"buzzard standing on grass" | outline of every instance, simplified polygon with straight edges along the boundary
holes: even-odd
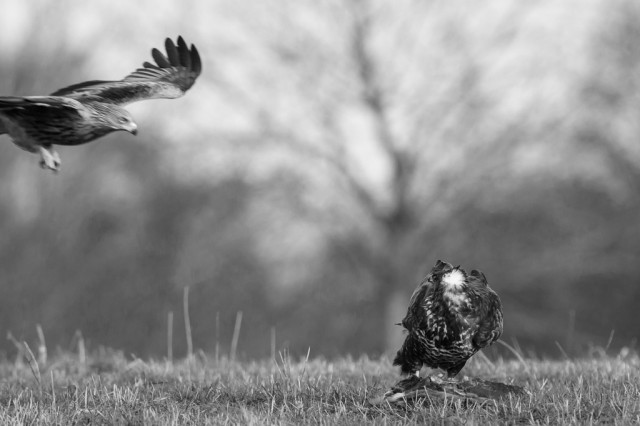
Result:
[[[151,52],[156,65],[146,62],[140,68],[118,81],[108,81],[94,80],[76,84],[60,89],[48,96],[0,97],[0,134],[7,133],[16,145],[29,152],[41,154],[41,167],[57,171],[60,165],[59,154],[53,150],[52,145],[78,145],[90,142],[111,132],[123,130],[136,135],[137,126],[129,112],[122,107],[136,101],[158,98],[176,98],[181,96],[192,86],[202,70],[201,59],[195,46],[188,47],[182,37],[178,37],[177,45],[167,37],[165,44],[167,57],[155,48]]]
[[[438,260],[431,272],[412,295],[407,313],[401,324],[409,333],[392,364],[401,366],[401,373],[418,375],[423,365],[444,370],[449,379],[453,379],[464,366],[467,360],[478,351],[496,341],[503,331],[503,321],[500,298],[488,285],[486,278],[482,272],[474,270],[469,274],[459,267]]]

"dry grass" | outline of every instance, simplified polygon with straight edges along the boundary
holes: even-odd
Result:
[[[625,423],[640,422],[640,360],[636,353],[623,356],[560,361],[524,360],[490,362],[481,356],[474,358],[464,370],[464,374],[524,385],[531,392],[529,396],[488,404],[465,403],[461,401],[421,401],[404,406],[372,406],[366,401],[386,391],[398,378],[388,359],[376,360],[347,358],[331,362],[320,359],[292,361],[285,358],[276,363],[269,361],[246,363],[210,360],[203,356],[195,356],[191,362],[176,362],[129,360],[118,353],[103,353],[89,358],[88,366],[82,365],[75,356],[64,354],[56,356],[48,365],[40,366],[41,382],[37,382],[28,364],[0,364],[0,424],[329,424],[415,424],[432,423],[463,424],[528,423],[552,424]]]

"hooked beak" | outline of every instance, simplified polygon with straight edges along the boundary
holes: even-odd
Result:
[[[137,127],[138,126],[134,123],[133,122],[129,129],[127,129],[128,132],[135,136],[138,132]]]

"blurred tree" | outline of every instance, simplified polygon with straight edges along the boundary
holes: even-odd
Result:
[[[50,344],[64,344],[78,327],[90,341],[144,354],[164,354],[167,310],[176,312],[175,336],[180,336],[181,286],[190,285],[195,348],[213,349],[219,312],[221,349],[226,352],[237,310],[245,311],[239,350],[258,357],[269,354],[269,328],[275,327],[278,347],[334,355],[395,349],[400,330],[393,325],[402,317],[411,290],[437,258],[483,269],[505,302],[506,340],[516,335],[522,343],[557,352],[556,341],[570,351],[576,343],[605,341],[613,327],[622,345],[638,334],[632,323],[637,309],[638,195],[637,46],[638,8],[631,0],[568,2],[513,3],[506,0],[480,5],[470,1],[424,2],[268,0],[261,2],[194,2],[189,6],[141,2],[135,6],[150,13],[144,28],[127,24],[131,6],[114,7],[108,0],[87,6],[94,19],[117,21],[125,30],[114,40],[97,31],[102,55],[90,58],[69,25],[74,16],[58,2],[40,2],[25,16],[34,29],[21,42],[1,44],[1,94],[42,94],[88,76],[89,58],[99,68],[110,54],[125,55],[121,42],[134,32],[163,33],[178,22],[188,22],[206,64],[198,89],[182,101],[190,110],[188,121],[170,111],[176,104],[160,102],[136,115],[146,128],[135,141],[113,136],[95,145],[64,152],[65,170],[56,178],[40,173],[32,157],[6,142],[0,145],[0,281],[0,318],[4,328],[25,339],[41,321]],[[169,11],[184,10],[185,19],[175,20]],[[176,337],[176,356],[184,350]]]
[[[588,254],[579,273],[566,287],[567,293],[582,296],[576,299],[578,323],[582,328],[600,336],[615,332],[617,343],[625,345],[636,344],[640,334],[637,324],[637,302],[640,297],[640,289],[636,282],[640,272],[637,255],[640,251],[640,228],[637,223],[637,213],[640,209],[640,123],[638,116],[640,105],[640,4],[633,1],[619,0],[600,4],[601,17],[594,29],[587,57],[587,72],[576,95],[578,106],[572,137],[579,150],[598,157],[607,171],[607,175],[591,186],[609,188],[599,203],[593,201],[585,210],[600,213],[601,222],[582,231],[579,250]]]
[[[447,216],[456,208],[482,196],[484,188],[507,173],[505,163],[520,146],[515,135],[529,132],[523,143],[549,130],[546,121],[522,123],[516,115],[499,121],[489,118],[499,115],[498,103],[486,89],[485,75],[492,70],[484,57],[485,44],[498,49],[484,39],[478,42],[458,20],[461,4],[447,8],[438,3],[408,2],[397,8],[384,2],[352,1],[344,2],[294,2],[264,4],[270,14],[251,14],[241,8],[240,14],[253,17],[253,38],[261,43],[250,52],[260,58],[259,67],[250,70],[254,85],[248,85],[233,72],[221,77],[231,102],[254,120],[255,140],[274,142],[258,152],[276,147],[298,156],[287,165],[305,180],[302,190],[312,195],[288,201],[306,204],[306,219],[328,230],[331,249],[347,256],[360,286],[370,287],[367,293],[373,307],[365,318],[377,317],[375,329],[385,329],[385,338],[379,339],[376,349],[395,348],[401,336],[399,327],[393,325],[403,316],[409,290],[444,251],[422,242],[426,230],[447,225]],[[501,30],[482,36],[500,44],[500,32],[516,32],[518,23],[529,7],[513,6],[500,20]]]

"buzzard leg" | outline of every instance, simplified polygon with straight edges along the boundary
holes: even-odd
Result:
[[[453,375],[449,372],[445,373],[441,373],[431,377],[432,381],[440,385],[455,384],[460,382],[460,380],[459,379],[455,377],[457,373],[453,374]]]
[[[55,172],[58,172],[61,162],[60,158],[58,153],[50,147],[40,146],[40,153],[41,157],[40,166],[44,169],[49,169]]]

